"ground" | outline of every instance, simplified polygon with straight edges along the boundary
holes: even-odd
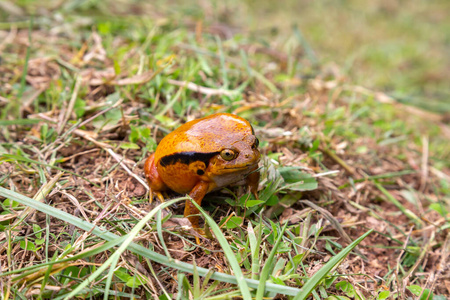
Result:
[[[238,276],[234,258],[245,278],[257,279],[269,271],[271,282],[298,288],[305,286],[307,279],[319,281],[312,297],[336,300],[336,296],[358,299],[379,299],[434,295],[434,300],[450,297],[449,251],[450,167],[450,129],[444,111],[422,109],[427,105],[407,106],[378,86],[370,86],[347,75],[340,64],[316,61],[309,45],[299,40],[296,31],[282,44],[264,36],[256,37],[229,15],[237,5],[211,7],[203,3],[204,15],[197,15],[182,8],[169,11],[143,3],[123,4],[126,10],[120,13],[113,4],[106,15],[104,4],[64,2],[57,6],[5,2],[9,11],[16,11],[0,30],[0,126],[0,229],[1,288],[5,298],[52,298],[66,295],[86,282],[78,297],[102,298],[106,290],[118,296],[150,298],[218,296],[240,297],[243,286],[201,278],[192,265]],[[201,237],[198,245],[188,221],[183,217],[184,199],[162,210],[161,216],[156,215],[158,200],[149,201],[143,170],[144,161],[166,134],[183,123],[216,112],[237,113],[251,122],[261,143],[259,201],[246,194],[243,187],[233,187],[208,194],[202,206],[220,228],[211,239]],[[31,198],[120,236],[131,233],[133,242],[176,261],[167,265],[130,248],[123,252],[115,245],[105,243],[96,231],[86,231],[70,217],[47,210],[48,206],[29,207],[17,196],[6,196],[7,189]],[[369,230],[373,230],[343,261],[320,277],[313,277],[348,246]],[[118,264],[109,277],[107,268],[90,282],[88,277],[113,260]],[[289,298],[278,288],[266,297],[285,299]],[[180,272],[177,260],[191,264],[191,272]],[[151,212],[156,216],[144,224],[138,223]],[[166,201],[184,196],[168,192]],[[438,96],[433,107],[446,107]],[[36,13],[31,23],[27,9]],[[419,95],[436,95],[428,89]],[[142,231],[130,233],[142,224]],[[58,261],[50,268],[44,263]],[[445,70],[439,68],[436,74],[443,75]],[[206,218],[204,223],[214,229]]]

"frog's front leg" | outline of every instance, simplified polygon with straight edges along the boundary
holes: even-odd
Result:
[[[166,185],[162,180],[156,168],[156,166],[154,160],[154,154],[152,154],[146,161],[144,166],[144,170],[146,178],[150,188],[150,203],[152,202],[153,198],[153,192],[154,192],[162,204],[163,201],[164,203],[164,198],[161,193],[163,191],[167,190],[167,186]]]
[[[258,171],[254,171],[254,172],[249,174],[246,178],[246,184],[249,188],[249,191],[254,195],[257,200],[258,198],[258,194],[257,194],[260,177],[260,173]]]
[[[196,184],[189,194],[190,197],[200,206],[201,206],[201,202],[204,197],[208,191],[209,187],[209,183],[202,181],[200,181],[200,182]],[[198,230],[199,228],[199,211],[190,200],[187,200],[185,206],[184,216],[188,218],[192,225],[194,229]]]

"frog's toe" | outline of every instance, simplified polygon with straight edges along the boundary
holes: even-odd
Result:
[[[197,245],[201,245],[200,236],[203,240],[207,240],[208,239],[208,235],[206,233],[204,229],[198,228],[196,228],[194,229],[195,233],[195,237],[196,243]]]
[[[150,188],[149,199],[150,204],[152,204],[153,200],[153,194],[155,194],[157,199],[161,202],[159,203],[164,203],[165,201],[164,197],[161,192],[156,191],[152,191]]]
[[[201,228],[195,228],[194,230],[200,235],[203,237],[207,236],[206,235],[205,230]]]

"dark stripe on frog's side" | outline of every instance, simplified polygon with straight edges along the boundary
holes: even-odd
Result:
[[[197,152],[179,152],[181,153],[177,153],[170,155],[165,156],[161,158],[160,162],[161,166],[165,167],[170,165],[175,164],[178,162],[188,165],[196,161],[203,161],[206,167],[207,168],[209,164],[209,160],[216,155],[220,153],[220,152],[203,153]]]

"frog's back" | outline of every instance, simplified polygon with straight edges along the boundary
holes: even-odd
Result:
[[[162,158],[182,153],[194,155],[195,154],[216,154],[225,148],[228,148],[236,142],[244,140],[246,136],[253,134],[253,129],[248,121],[235,115],[224,113],[220,113],[186,123],[167,135],[159,144],[155,153],[155,161],[159,162]]]

